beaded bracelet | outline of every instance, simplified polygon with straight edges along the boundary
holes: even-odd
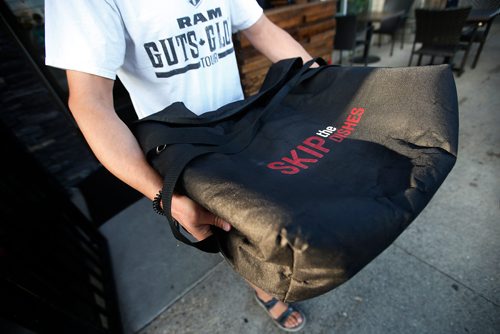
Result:
[[[165,215],[165,214],[161,206],[162,194],[162,190],[160,190],[156,196],[154,198],[152,202],[153,209],[157,214],[161,215]]]

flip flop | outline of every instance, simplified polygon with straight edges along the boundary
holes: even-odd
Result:
[[[287,309],[276,319],[271,316],[270,311],[278,302],[277,298],[273,298],[267,302],[262,301],[255,293],[255,298],[258,304],[263,308],[264,308],[275,324],[281,329],[288,332],[295,332],[299,331],[304,327],[306,320],[305,314],[295,307],[296,306],[289,305],[288,309]],[[293,312],[299,312],[303,320],[298,326],[294,327],[285,327],[285,323],[288,318]]]

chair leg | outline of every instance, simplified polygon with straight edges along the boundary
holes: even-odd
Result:
[[[483,36],[481,39],[481,41],[475,57],[473,63],[471,67],[473,70],[476,66],[483,47],[490,30],[493,19],[490,19],[487,24],[485,31],[483,32]]]
[[[404,23],[401,29],[401,38],[400,49],[402,50],[404,45],[405,35],[405,25]]]
[[[421,54],[420,54],[417,62],[417,66],[420,66],[421,64],[422,59],[423,55]]]
[[[434,63],[435,56],[431,56],[430,64],[433,65]]]
[[[394,47],[395,43],[395,32],[392,36],[391,34],[391,45],[390,56],[394,55],[393,54]]]
[[[468,57],[469,59],[469,53],[473,43],[472,40],[469,43],[468,41],[466,48],[465,46],[464,55],[462,58],[462,62],[460,64],[460,68],[458,71],[458,76],[460,76],[464,71],[465,65],[467,62]]]
[[[476,66],[480,55],[485,41],[483,40],[480,44],[478,49],[477,51],[471,67],[473,70]]]
[[[339,65],[343,64],[342,63],[342,50],[339,50]]]
[[[468,43],[466,49],[464,50],[464,54],[462,60],[462,61],[458,70],[458,76],[460,77],[463,72],[464,72],[465,64],[467,60],[470,49],[470,47],[472,43]]]
[[[415,41],[412,46],[411,54],[410,55],[410,59],[408,65],[409,66],[411,66],[412,61],[415,49]]]

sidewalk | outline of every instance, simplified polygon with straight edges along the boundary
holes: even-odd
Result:
[[[326,294],[299,304],[308,316],[304,333],[402,334],[411,333],[481,333],[500,333],[500,53],[500,23],[499,19],[493,26],[476,69],[470,70],[475,48],[469,58],[464,74],[456,79],[460,110],[460,140],[458,161],[439,191],[422,213],[389,248],[347,283]],[[148,200],[141,200],[103,225],[103,233],[109,236],[120,227],[123,237],[113,241],[111,246],[125,327],[128,334],[138,331],[142,334],[182,333],[281,333],[254,300],[250,288],[219,256],[202,253],[175,241],[162,217],[153,214]],[[396,44],[394,56],[390,57],[388,43],[379,48],[375,43],[370,51],[382,57],[382,61],[371,66],[406,66],[409,60],[410,36],[403,50]]]

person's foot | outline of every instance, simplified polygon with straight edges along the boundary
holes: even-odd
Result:
[[[292,306],[288,304],[282,302],[274,298],[266,293],[262,291],[256,291],[255,295],[257,300],[261,306],[265,308],[271,317],[279,327],[287,331],[297,331],[303,328],[305,322],[305,318],[303,314],[298,310]]]

